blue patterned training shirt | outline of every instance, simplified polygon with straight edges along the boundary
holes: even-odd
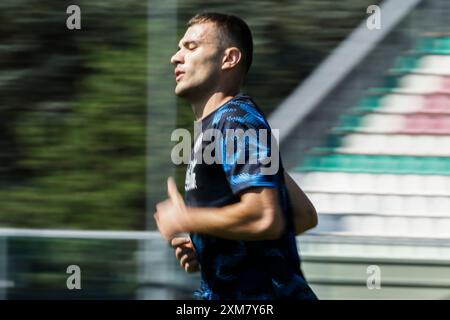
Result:
[[[238,202],[240,194],[245,190],[254,187],[274,188],[278,190],[280,202],[287,223],[284,233],[279,239],[259,241],[242,241],[230,240],[202,234],[191,234],[191,238],[196,250],[201,267],[201,287],[196,293],[197,298],[212,300],[225,299],[317,299],[305,280],[300,269],[300,263],[287,190],[284,181],[284,171],[276,144],[271,141],[272,132],[265,117],[250,97],[244,94],[239,94],[200,121],[196,122],[197,135],[192,149],[190,162],[186,173],[185,190],[186,205],[196,207],[221,207]]]

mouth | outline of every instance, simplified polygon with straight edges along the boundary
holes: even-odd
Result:
[[[180,81],[184,74],[184,72],[178,71],[176,71],[175,74],[175,79],[177,82]]]

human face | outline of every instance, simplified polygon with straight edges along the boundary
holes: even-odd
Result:
[[[171,62],[175,67],[175,77],[176,83],[175,94],[182,97],[193,99],[197,99],[204,95],[209,93],[214,86],[218,83],[221,67],[221,62],[218,32],[214,23],[204,23],[196,24],[188,28],[184,36],[180,41],[178,47],[178,51],[172,56]]]

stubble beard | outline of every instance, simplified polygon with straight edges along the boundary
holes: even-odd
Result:
[[[191,85],[187,84],[186,83],[184,88],[182,81],[185,79],[180,80],[175,89],[175,94],[179,97],[183,98],[191,102],[197,101],[201,99],[206,95],[210,94],[213,90],[214,86],[213,78],[218,76],[216,75],[212,75],[200,83]]]

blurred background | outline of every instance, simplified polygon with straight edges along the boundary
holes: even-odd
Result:
[[[320,299],[450,299],[450,21],[450,3],[445,0],[342,0],[231,1],[169,0],[102,0],[90,1],[4,0],[0,1],[0,207],[0,299],[73,299],[165,299],[190,298],[199,281],[198,275],[187,275],[180,269],[172,251],[155,231],[153,206],[166,197],[166,178],[172,174],[183,191],[186,166],[174,166],[170,159],[172,131],[176,128],[194,129],[191,107],[173,94],[175,83],[170,59],[186,29],[185,24],[196,12],[211,10],[240,15],[252,28],[255,46],[254,62],[243,90],[253,96],[275,129],[279,129],[283,164],[314,203],[319,213],[319,226],[297,238],[305,275]],[[67,7],[74,4],[81,8],[81,30],[70,30],[66,27]],[[66,267],[77,264],[81,270],[81,290],[68,290]],[[369,30],[366,19],[375,18],[366,10],[370,5],[380,5],[380,29]]]

